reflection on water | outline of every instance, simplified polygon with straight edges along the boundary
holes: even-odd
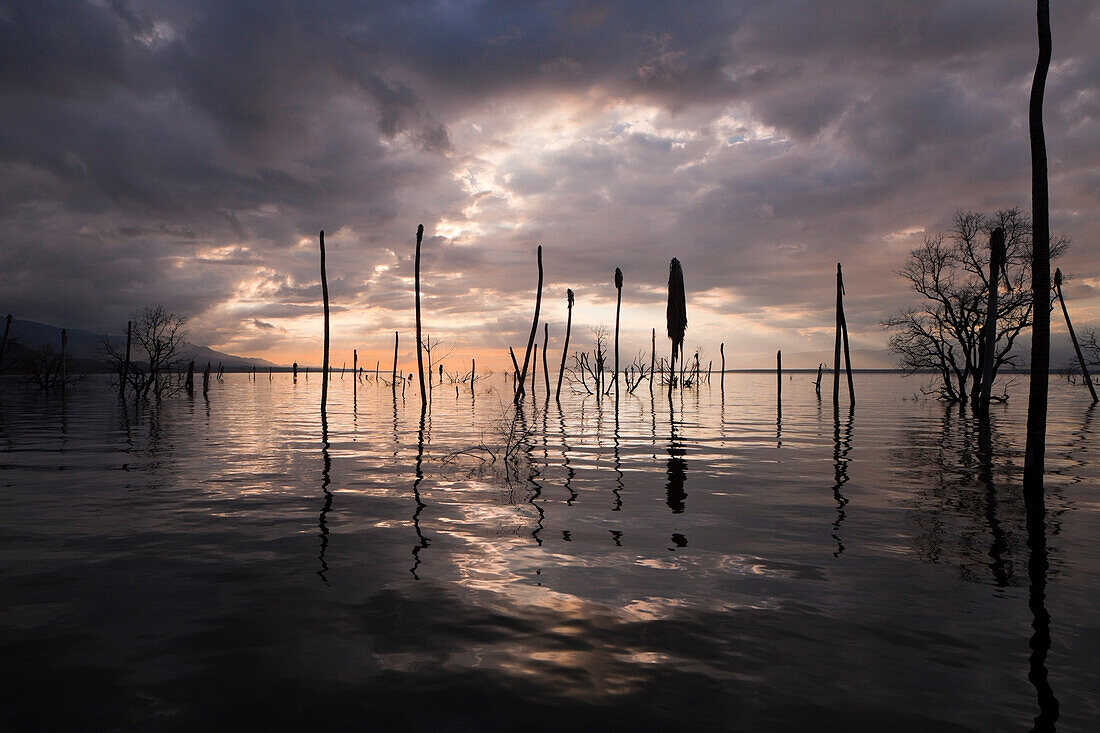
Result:
[[[845,547],[839,535],[841,526],[846,517],[845,508],[849,501],[842,492],[842,488],[849,480],[848,471],[849,457],[855,413],[854,406],[850,407],[847,416],[842,433],[839,407],[834,404],[833,413],[833,456],[834,472],[833,497],[836,504],[836,518],[832,525],[833,532],[832,536],[838,547],[833,554],[835,558],[845,551]]]
[[[621,394],[618,400],[532,398],[515,414],[506,379],[487,380],[478,392],[437,390],[429,411],[372,379],[332,380],[327,411],[317,423],[319,383],[286,375],[255,381],[234,374],[212,384],[209,396],[136,407],[94,383],[72,390],[65,400],[17,391],[0,395],[0,672],[3,728],[282,728],[375,721],[385,729],[792,729],[812,720],[819,729],[991,729],[1086,730],[1100,715],[1100,676],[1092,660],[1100,632],[1094,618],[1100,517],[1094,413],[1074,392],[1053,384],[1046,502],[1026,502],[1019,488],[1026,400],[1017,395],[983,419],[933,401],[900,399],[916,390],[893,375],[862,375],[860,407],[827,413],[809,380],[790,380],[784,402],[771,403],[772,375],[725,375],[712,388]]]

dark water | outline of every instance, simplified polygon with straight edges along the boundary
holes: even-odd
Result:
[[[773,376],[739,374],[669,401],[644,389],[615,405],[572,397],[559,408],[530,404],[516,426],[506,418],[506,382],[496,376],[489,391],[438,389],[423,427],[414,389],[395,402],[389,389],[334,376],[323,442],[317,374],[311,381],[229,375],[204,399],[175,398],[159,407],[122,406],[103,384],[85,384],[62,400],[8,389],[0,398],[0,718],[6,729],[264,730],[342,728],[392,730],[1025,730],[1057,718],[1058,730],[1094,730],[1100,715],[1100,623],[1095,612],[1100,554],[1100,472],[1096,468],[1098,415],[1081,389],[1057,382],[1052,390],[1045,522],[1028,524],[1020,488],[1027,385],[981,429],[968,412],[913,397],[920,383],[891,375],[859,375],[856,411],[817,401],[807,375],[785,382],[781,415],[777,413]],[[524,437],[511,461],[502,458],[508,430]]]

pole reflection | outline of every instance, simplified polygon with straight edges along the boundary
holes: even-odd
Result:
[[[318,558],[320,565],[317,574],[326,585],[328,585],[327,573],[329,569],[326,559],[326,555],[329,541],[329,530],[327,524],[327,516],[332,507],[333,493],[329,488],[331,481],[331,458],[329,452],[330,445],[328,435],[328,427],[327,412],[322,402],[321,413],[322,441],[321,446],[322,464],[323,462],[321,488],[324,500],[318,520],[320,547]]]
[[[1051,645],[1051,619],[1045,604],[1047,577],[1049,562],[1046,535],[1046,511],[1042,488],[1025,492],[1025,500],[1029,555],[1028,568],[1029,583],[1028,604],[1033,617],[1032,624],[1033,632],[1029,641],[1030,653],[1028,678],[1036,692],[1039,713],[1035,718],[1032,730],[1041,732],[1054,731],[1059,715],[1059,704],[1049,681],[1046,659]]]
[[[419,487],[424,478],[423,467],[423,462],[427,414],[427,405],[422,405],[419,422],[417,442],[417,454],[415,462],[415,477],[413,485],[413,492],[416,508],[412,516],[413,525],[417,540],[412,549],[413,565],[409,571],[416,580],[420,579],[417,570],[421,564],[420,550],[429,547],[430,541],[423,533],[420,522],[420,514],[426,506],[422,501]]]
[[[839,557],[846,549],[840,535],[840,528],[846,517],[846,512],[845,508],[849,502],[842,492],[842,488],[850,479],[848,472],[849,456],[854,418],[854,406],[850,406],[842,434],[839,406],[834,405],[833,416],[833,441],[834,483],[832,487],[833,495],[837,505],[837,516],[832,525],[833,532],[832,537],[837,542],[837,548],[833,553],[833,557]]]

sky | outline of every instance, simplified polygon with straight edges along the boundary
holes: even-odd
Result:
[[[895,273],[924,236],[947,230],[956,210],[1031,209],[1027,106],[1037,50],[1034,3],[997,0],[678,2],[395,2],[264,0],[0,0],[0,308],[28,320],[118,334],[133,311],[156,302],[189,317],[192,342],[283,363],[320,363],[322,326],[317,234],[325,229],[336,366],[358,348],[364,364],[392,360],[394,331],[401,331],[401,365],[414,364],[412,276],[416,225],[423,224],[424,327],[450,361],[504,367],[509,345],[522,353],[531,324],[536,282],[535,247],[544,247],[543,315],[553,352],[561,349],[567,287],[577,292],[571,345],[590,347],[593,327],[615,325],[614,268],[623,270],[623,362],[648,350],[652,327],[664,354],[664,305],[670,258],[681,260],[688,294],[687,350],[717,363],[722,342],[729,367],[768,367],[782,348],[789,366],[813,367],[832,350],[836,262],[844,262],[848,324],[858,366],[881,366],[882,318],[917,300]],[[1074,242],[1059,266],[1073,277],[1065,289],[1078,326],[1100,325],[1100,53],[1100,4],[1070,0],[1052,3],[1053,55],[1045,106],[1053,230]]]

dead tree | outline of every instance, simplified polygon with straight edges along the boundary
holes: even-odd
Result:
[[[544,378],[547,394],[547,401],[550,399],[550,385],[548,371],[547,355],[548,353],[548,323],[544,322],[544,341],[542,353],[543,366],[544,370]]]
[[[838,406],[839,402],[841,348],[843,343],[844,362],[847,376],[848,389],[851,406],[855,404],[853,380],[851,368],[847,329],[843,306],[843,300],[844,290],[841,263],[837,263],[836,288],[836,329],[834,351],[834,368],[833,399],[834,407]]]
[[[1024,494],[1032,503],[1041,505],[1044,469],[1049,377],[1050,285],[1050,239],[1047,156],[1043,123],[1043,106],[1046,79],[1052,55],[1049,0],[1037,0],[1038,55],[1029,102],[1029,127],[1032,162],[1032,207],[1033,227],[1032,278],[1033,316],[1029,396],[1024,468]]]
[[[777,399],[781,399],[782,391],[782,361],[781,350],[777,350],[776,362],[777,386]]]
[[[60,368],[61,380],[60,387],[63,395],[65,391],[66,379],[66,364],[67,338],[67,330],[62,328],[61,335],[61,349]]]
[[[395,339],[394,354],[391,378],[391,383],[393,391],[396,391],[397,377],[397,369],[399,336],[399,332],[395,330]]]
[[[419,383],[421,396],[422,409],[426,409],[428,402],[424,371],[423,358],[422,332],[420,275],[421,269],[421,248],[423,236],[423,225],[418,225],[416,236],[416,243],[414,273],[415,303],[415,321]]]
[[[323,303],[324,332],[323,347],[322,386],[321,408],[322,414],[326,411],[327,405],[330,340],[330,320],[329,299],[326,268],[324,238],[324,233],[322,229],[319,236],[320,248],[320,267]]]
[[[989,275],[987,279],[987,303],[986,316],[983,332],[982,347],[979,354],[979,360],[982,366],[982,376],[979,395],[975,405],[980,412],[988,412],[995,371],[995,358],[997,335],[997,321],[999,297],[999,284],[1003,275],[1007,289],[1012,287],[1008,277],[1004,227],[995,227],[990,236],[990,256]]]
[[[536,333],[540,313],[543,282],[542,246],[538,245],[537,250],[538,278],[534,316],[522,368],[520,372],[517,389],[514,396],[514,403],[519,405],[525,394],[525,385]]]
[[[555,399],[560,401],[560,395],[563,377],[565,372],[565,368],[571,330],[571,320],[572,310],[574,303],[574,293],[571,289],[567,289],[567,324],[561,362],[555,395]]]
[[[1097,394],[1089,373],[1086,362],[1069,316],[1062,291],[1062,274],[1059,268],[1055,270],[1054,284],[1055,292],[1060,303],[1067,327],[1084,379],[1085,383],[1088,387],[1094,404],[1098,401]]]
[[[623,275],[621,269],[616,267],[615,271],[614,282],[617,292],[614,348],[614,385],[617,396],[619,391],[619,343],[620,323],[621,297],[623,282]]]

